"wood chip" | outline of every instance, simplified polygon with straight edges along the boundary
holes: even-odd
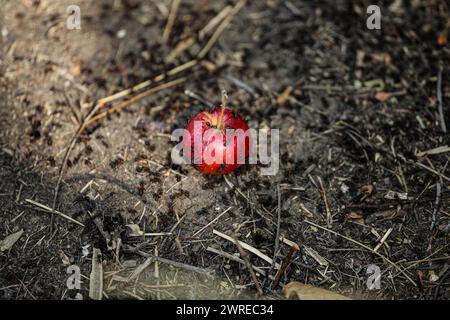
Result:
[[[103,272],[101,252],[98,248],[93,248],[92,261],[92,269],[90,274],[89,293],[89,297],[94,300],[102,300],[103,294]]]
[[[22,235],[24,231],[23,230],[23,229],[19,231],[9,235],[1,241],[0,242],[0,251],[2,252],[11,249],[13,246],[19,239]]]
[[[287,101],[288,100],[293,89],[293,87],[291,86],[289,86],[277,97],[276,102],[277,105],[284,105]]]

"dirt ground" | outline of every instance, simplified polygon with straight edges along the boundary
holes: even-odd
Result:
[[[276,233],[300,245],[274,291],[271,279],[258,274],[258,279],[266,295],[278,295],[285,284],[296,281],[361,298],[392,299],[450,299],[450,168],[449,161],[450,99],[450,48],[445,37],[450,36],[450,4],[446,1],[292,1],[271,0],[249,1],[237,12],[206,56],[190,68],[174,75],[168,74],[159,84],[177,79],[181,82],[89,123],[76,139],[65,167],[54,209],[82,223],[84,227],[58,215],[53,216],[37,203],[52,208],[59,172],[71,140],[97,100],[133,86],[194,59],[219,27],[204,29],[227,6],[234,7],[237,1],[181,1],[166,43],[163,37],[172,8],[171,1],[157,0],[88,1],[80,0],[0,0],[0,241],[15,232],[24,231],[18,241],[0,253],[0,299],[71,299],[78,293],[88,297],[93,247],[101,250],[104,269],[104,296],[153,299],[238,297],[243,292],[253,297],[257,289],[247,266],[211,251],[211,247],[239,257],[235,244],[217,235],[213,230],[232,236],[260,251],[281,264],[292,247],[276,240]],[[275,176],[261,176],[259,165],[247,165],[226,176],[206,176],[190,167],[172,164],[170,134],[198,111],[220,103],[220,90],[227,89],[230,105],[248,120],[251,128],[280,128],[280,169]],[[164,259],[150,265],[144,278],[149,284],[139,287],[136,282],[125,290],[121,285],[129,273],[153,254]],[[381,7],[381,30],[367,30],[367,6],[375,3]],[[79,290],[66,287],[68,265],[80,266],[83,284]],[[78,5],[81,10],[81,29],[69,30],[66,25],[68,5]],[[267,275],[275,276],[277,270],[254,253],[249,253],[248,260]],[[380,267],[380,287],[369,291],[366,285],[370,270]],[[178,292],[180,282],[202,287],[203,294]],[[105,105],[96,115],[136,95],[134,91],[116,102]],[[200,275],[205,269],[215,275],[214,282]],[[199,276],[176,275],[190,270]],[[133,232],[142,231],[151,235],[133,236]]]

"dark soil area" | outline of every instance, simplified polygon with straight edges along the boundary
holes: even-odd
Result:
[[[204,29],[227,5],[233,8],[237,1],[181,1],[166,43],[162,39],[172,7],[171,1],[0,0],[0,241],[20,230],[25,231],[12,247],[0,252],[0,299],[67,299],[78,292],[88,298],[92,248],[101,249],[105,272],[105,297],[139,297],[171,299],[181,296],[167,289],[151,296],[140,290],[117,292],[115,273],[132,270],[152,254],[188,267],[211,270],[215,274],[217,286],[256,292],[254,281],[245,265],[213,252],[211,248],[239,256],[237,245],[213,233],[213,229],[233,237],[261,251],[281,265],[291,248],[287,243],[275,241],[277,233],[299,245],[274,291],[271,278],[257,275],[266,295],[278,294],[286,283],[296,281],[357,297],[387,299],[450,299],[450,285],[450,141],[450,45],[450,4],[446,1],[284,1],[278,0],[248,1],[237,13],[206,55],[191,67],[175,74],[167,72],[196,58],[218,28]],[[206,176],[191,167],[174,165],[169,157],[174,144],[169,137],[174,129],[183,127],[191,116],[212,104],[219,105],[222,88],[228,91],[228,103],[255,128],[280,128],[280,168],[276,176],[261,176],[261,165],[246,165],[226,176]],[[151,88],[180,78],[179,83],[103,115],[102,113],[139,94],[134,91],[100,108],[78,136],[76,132],[98,100],[165,73],[166,77]],[[376,3],[381,9],[381,30],[368,30],[366,6]],[[81,30],[69,30],[66,26],[68,5],[81,6]],[[82,285],[79,291],[67,289],[68,265],[81,267]],[[381,268],[380,289],[369,291],[366,284],[371,264]],[[278,272],[257,255],[249,253],[250,263],[272,277]],[[159,287],[167,283],[166,260],[161,260],[157,282]],[[58,178],[62,177],[54,208],[67,217],[49,213],[45,206],[52,209]],[[75,141],[61,176],[60,169],[73,137]],[[134,236],[129,225],[133,225],[149,235]],[[172,286],[176,285],[174,270],[169,270]],[[192,294],[189,298],[209,296]]]

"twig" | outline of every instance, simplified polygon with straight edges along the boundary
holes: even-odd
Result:
[[[259,250],[239,240],[239,244],[244,248],[249,251],[253,253],[270,264],[274,264],[276,269],[280,269],[280,265],[278,263],[274,263],[274,261],[269,257],[263,253]],[[213,233],[233,243],[234,243],[234,239],[231,237],[227,235],[216,230],[213,230]]]
[[[326,231],[354,243],[378,256],[387,262],[401,273],[416,287],[417,287],[417,285],[410,277],[406,272],[399,267],[393,262],[383,255],[374,250],[366,245],[355,240],[345,236],[339,233],[321,226],[309,221],[305,219],[304,222],[322,230]]]
[[[227,5],[213,18],[210,20],[204,28],[200,30],[199,35],[199,40],[203,39],[205,35],[211,31],[214,27],[228,15],[232,8],[231,6]]]
[[[94,300],[101,300],[103,296],[103,276],[102,255],[100,249],[93,248],[92,259],[92,267],[90,275],[89,292],[89,297]]]
[[[43,204],[37,202],[30,199],[25,199],[25,201],[46,211],[50,213],[54,213],[66,219],[83,227],[85,227],[86,226],[82,223],[76,220],[65,214],[51,208]]]
[[[186,264],[171,260],[163,258],[159,256],[155,256],[139,250],[135,252],[142,256],[148,258],[150,257],[162,263],[170,264],[170,265],[190,271],[203,274],[210,274],[214,272],[215,271],[211,270],[200,268]]]
[[[149,257],[133,271],[130,275],[127,280],[129,281],[137,279],[142,272],[149,266],[151,265],[151,263],[155,260],[151,257]]]
[[[183,77],[178,79],[168,82],[147,90],[138,94],[127,100],[119,104],[108,109],[108,110],[93,117],[88,121],[88,124],[92,123],[100,119],[105,117],[111,113],[119,111],[124,108],[144,98],[162,90],[173,87],[182,83],[188,79]]]
[[[172,0],[171,8],[165,29],[163,33],[163,44],[167,44],[169,37],[175,21],[180,2],[182,2],[179,0]]]
[[[208,247],[207,250],[208,251],[219,255],[230,260],[243,264],[245,264],[245,261],[236,256],[229,253],[225,252],[221,250],[216,249],[212,247]],[[257,266],[252,265],[253,270],[264,276],[266,276],[266,272],[260,268],[256,267]],[[274,280],[274,277],[270,275],[268,277],[272,280]]]
[[[442,173],[440,173],[434,169],[427,166],[419,162],[413,162],[411,163],[422,168],[428,171],[445,180],[449,182],[450,182],[450,178],[446,176]]]
[[[447,131],[443,109],[442,89],[442,65],[439,70],[437,84],[437,94],[438,106],[440,121],[441,131],[442,129],[443,133],[447,133]]]
[[[278,285],[287,267],[292,259],[292,257],[296,254],[299,249],[299,247],[292,246],[288,254],[284,259],[282,263],[281,267],[278,271],[272,284],[271,289],[274,290]]]
[[[376,251],[382,246],[393,230],[393,228],[389,228],[379,242],[374,249],[374,251]]]
[[[239,241],[235,238],[234,239],[234,243],[235,243],[237,247],[241,257],[244,261],[247,268],[256,287],[258,293],[258,297],[263,295],[263,291],[254,271],[252,265],[249,260],[248,258],[248,254],[244,251]]]
[[[436,197],[434,206],[433,210],[432,215],[430,230],[433,230],[435,227],[437,219],[437,213],[439,212],[441,204],[442,190],[443,181],[442,176],[440,176],[436,184]]]
[[[193,59],[181,65],[177,66],[170,70],[166,73],[162,73],[153,78],[153,80],[149,79],[137,84],[133,87],[122,90],[114,94],[107,97],[101,99],[96,103],[102,106],[113,101],[117,100],[136,92],[144,89],[148,87],[156,82],[159,82],[163,80],[168,76],[173,76],[192,67],[198,63],[197,59]]]
[[[203,231],[218,220],[219,219],[226,213],[230,210],[231,210],[232,207],[229,207],[220,214],[210,222],[202,228],[193,234],[192,237],[194,237],[201,233]]]
[[[278,183],[277,188],[277,197],[278,201],[277,210],[277,219],[276,228],[275,243],[273,257],[273,262],[269,273],[273,273],[272,272],[274,268],[274,264],[276,260],[276,256],[279,249],[280,243],[280,234],[281,214],[281,195],[280,186]]]
[[[332,219],[331,212],[329,206],[327,197],[323,184],[322,178],[318,176],[318,179],[321,192],[325,206],[326,210],[326,217],[327,227],[330,228],[331,228],[332,223]]]
[[[226,18],[225,18],[211,37],[210,39],[200,52],[199,51],[198,58],[200,59],[204,58],[206,55],[214,45],[218,39],[231,22],[231,20],[236,13],[240,11],[241,8],[245,5],[246,1],[247,0],[239,0],[239,1],[232,9]]]

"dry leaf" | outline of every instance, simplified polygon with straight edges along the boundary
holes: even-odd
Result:
[[[383,102],[387,101],[391,96],[390,93],[386,92],[377,92],[375,95],[375,97],[378,101]]]
[[[386,64],[387,65],[391,64],[391,57],[388,53],[382,52],[378,52],[380,53],[375,53],[371,55],[373,60],[380,62],[382,62]]]
[[[21,230],[10,235],[5,238],[3,239],[5,240],[0,241],[0,251],[2,252],[10,249],[19,239],[22,235],[24,231],[21,228]]]
[[[126,226],[129,230],[129,231],[128,235],[132,237],[141,236],[145,233],[140,229],[139,225],[135,224],[127,224]]]
[[[445,46],[447,44],[448,40],[447,34],[444,32],[440,34],[439,35],[437,39],[437,43],[441,46]]]
[[[361,192],[365,194],[366,195],[371,195],[373,193],[374,189],[373,185],[365,185],[361,187]]]
[[[324,289],[305,284],[298,282],[292,282],[288,284],[283,288],[283,294],[287,299],[310,300],[351,300],[351,299],[343,295]]]
[[[277,105],[284,105],[288,99],[293,89],[293,87],[291,86],[289,86],[277,97],[276,102]]]
[[[80,75],[81,73],[81,66],[78,64],[76,64],[71,67],[70,66],[69,72],[71,75],[76,77]]]
[[[59,251],[59,255],[61,259],[64,266],[69,266],[70,264],[70,260],[68,256],[61,250]]]
[[[358,220],[363,218],[363,216],[361,212],[353,211],[351,211],[347,216],[348,219],[358,219]]]

